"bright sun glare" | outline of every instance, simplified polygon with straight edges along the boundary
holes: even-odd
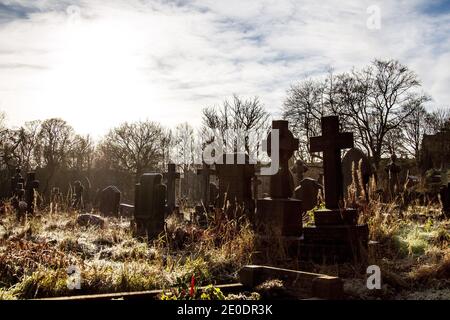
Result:
[[[52,67],[42,81],[45,89],[41,92],[39,100],[43,103],[54,108],[64,108],[64,116],[78,123],[77,128],[85,132],[92,132],[91,124],[83,120],[90,117],[110,126],[123,120],[123,111],[129,116],[132,108],[144,108],[146,102],[158,100],[157,91],[148,79],[151,75],[145,74],[142,70],[145,61],[143,56],[140,52],[140,43],[133,28],[119,21],[111,19],[102,20],[70,21],[57,33],[57,46],[52,63]]]

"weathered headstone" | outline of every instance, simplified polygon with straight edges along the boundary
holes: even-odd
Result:
[[[391,156],[390,161],[386,167],[385,169],[388,175],[388,192],[391,199],[395,198],[396,195],[400,190],[399,174],[401,170],[401,168],[397,163],[397,157],[394,152]]]
[[[243,206],[245,211],[253,213],[254,209],[254,203],[252,195],[252,181],[255,175],[255,165],[250,163],[248,155],[241,153],[236,153],[232,154],[224,154],[222,164],[216,164],[216,172],[219,182],[219,191],[218,206],[232,211],[237,206]]]
[[[363,255],[367,251],[368,239],[368,225],[357,225],[357,210],[343,207],[343,190],[341,160],[340,153],[342,149],[353,147],[353,133],[340,133],[339,128],[339,118],[335,116],[322,117],[322,136],[310,138],[310,152],[323,152],[325,209],[315,210],[314,215],[315,227],[307,227],[303,229],[303,237],[301,241],[300,252],[302,260],[311,260],[322,263],[338,263],[363,259]]]
[[[118,216],[121,197],[121,193],[119,189],[115,186],[108,186],[101,191],[99,198],[99,210],[103,215],[108,216]]]
[[[270,197],[257,200],[256,226],[258,231],[263,234],[268,231],[271,234],[281,237],[299,237],[302,232],[301,208],[302,204],[300,200],[292,199],[293,191],[293,178],[288,166],[289,160],[297,149],[299,141],[293,137],[292,133],[288,130],[288,121],[281,120],[272,122],[272,130],[278,130],[279,142],[278,140],[279,166],[277,173],[270,177]],[[268,147],[268,153],[272,158],[272,152],[278,152],[272,149],[272,131],[267,139]]]
[[[136,186],[135,193],[135,200],[134,221],[136,225],[136,234],[140,237],[148,237],[148,239],[156,238],[164,229],[166,206],[166,198],[167,188],[162,182],[162,175],[155,173],[146,173],[141,176],[140,181]]]
[[[80,210],[78,209],[83,209],[83,194],[84,188],[82,185],[80,181],[75,181],[73,187],[73,191],[72,208],[75,209]]]
[[[35,201],[36,193],[39,187],[39,182],[35,177],[36,174],[33,172],[28,172],[25,187],[25,201],[27,204],[27,213],[32,214],[34,213]]]
[[[359,199],[363,194],[367,197],[367,185],[369,181],[372,174],[371,164],[368,158],[364,153],[364,152],[357,148],[352,148],[346,152],[342,160],[342,171],[344,194],[344,198],[348,197],[348,189],[351,184],[355,181],[355,187],[356,195]],[[358,173],[359,170],[361,170],[361,176],[362,180],[361,182]]]
[[[168,166],[168,172],[164,174],[164,177],[166,181],[167,187],[167,207],[168,213],[172,213],[174,211],[176,204],[176,180],[181,178],[180,177],[180,173],[176,173],[176,165],[173,163],[169,163]]]
[[[304,213],[314,208],[318,205],[318,198],[319,192],[323,192],[323,186],[315,180],[311,178],[304,178],[300,183],[298,187],[294,190],[295,198],[302,201],[302,209]]]

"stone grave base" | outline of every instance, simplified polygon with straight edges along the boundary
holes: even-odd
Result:
[[[302,233],[302,216],[301,201],[294,199],[287,199],[266,198],[257,200],[256,224],[257,233],[267,235],[267,231],[275,236],[278,235],[284,237],[300,237]]]
[[[316,227],[305,227],[303,230],[303,238],[300,242],[299,249],[299,257],[301,261],[311,261],[316,263],[325,264],[352,262],[363,262],[367,256],[368,248],[368,240],[369,232],[368,227],[365,223],[364,225],[332,225]]]

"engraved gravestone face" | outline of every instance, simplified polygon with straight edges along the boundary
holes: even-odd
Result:
[[[315,180],[311,178],[305,178],[300,182],[299,186],[294,190],[295,198],[302,201],[302,209],[304,213],[314,208],[318,205],[318,195],[323,189],[322,185]]]
[[[100,196],[99,210],[103,215],[108,216],[118,216],[119,212],[120,203],[121,197],[121,193],[119,189],[115,186],[109,186],[101,191]]]
[[[162,175],[155,173],[146,173],[140,177],[140,183],[136,185],[135,194],[135,205],[134,218],[137,230],[137,235],[143,237],[154,238],[164,231],[164,224],[166,208],[166,198],[167,188],[162,182]]]
[[[172,213],[176,205],[176,187],[176,180],[181,178],[180,177],[180,173],[176,173],[176,165],[173,163],[169,163],[168,166],[168,172],[164,174],[165,179],[167,184],[167,209],[169,213]]]
[[[368,158],[364,153],[364,152],[357,148],[352,148],[346,152],[342,160],[342,172],[343,180],[344,196],[347,196],[349,186],[355,181],[356,194],[359,198],[362,194],[364,192],[367,196],[366,187],[372,174],[371,166],[370,162]],[[360,181],[358,174],[358,170],[361,170],[362,181]],[[361,189],[361,182],[363,183],[364,190]]]
[[[341,133],[339,130],[339,120],[338,116],[330,116],[326,117],[323,117],[321,122],[322,132],[322,136],[310,138],[310,152],[323,152],[324,183],[325,203],[327,209],[335,209],[339,208],[339,204],[343,199],[343,192],[341,158],[341,149],[349,148],[353,148],[353,133]]]
[[[218,205],[222,208],[227,201],[231,206],[244,204],[247,209],[253,210],[254,206],[252,194],[252,181],[255,175],[255,165],[249,163],[249,158],[247,155],[239,153],[232,154],[227,154],[223,155],[223,164],[216,164],[216,172],[219,182],[219,191]]]

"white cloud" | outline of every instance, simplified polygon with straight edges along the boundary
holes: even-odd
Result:
[[[170,125],[183,121],[199,124],[202,106],[217,104],[234,93],[246,96],[258,96],[275,115],[283,101],[285,92],[290,84],[306,77],[323,74],[330,65],[338,72],[366,64],[375,58],[395,58],[411,67],[423,81],[423,89],[434,97],[433,105],[448,105],[450,80],[448,76],[450,48],[449,28],[450,12],[430,15],[423,12],[427,1],[376,2],[330,1],[325,4],[314,1],[237,1],[194,0],[190,1],[98,1],[8,1],[0,20],[0,108],[7,112],[12,123],[17,125],[26,120],[56,116],[66,118],[78,131],[102,134],[110,127],[123,121],[149,118]],[[367,9],[371,5],[378,5],[381,11],[381,30],[370,30],[366,27]],[[4,15],[12,17],[4,21]]]

